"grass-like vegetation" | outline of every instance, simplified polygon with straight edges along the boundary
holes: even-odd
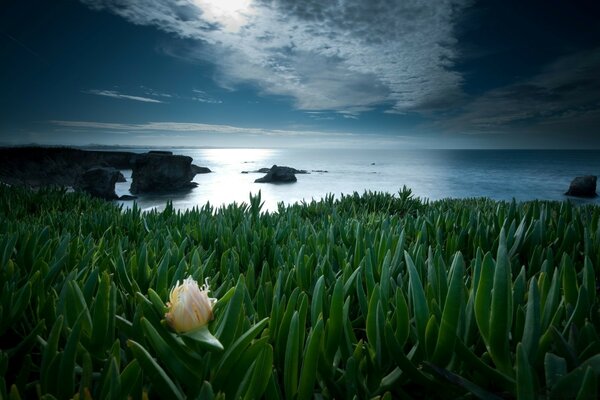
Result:
[[[600,369],[600,321],[597,276],[600,265],[600,207],[553,202],[499,202],[483,199],[422,202],[405,189],[396,195],[369,193],[281,207],[276,213],[261,212],[260,197],[251,198],[249,203],[216,209],[208,205],[181,213],[169,206],[162,212],[143,213],[136,207],[124,211],[108,203],[58,190],[29,191],[0,186],[0,398],[170,398],[266,398],[271,399],[350,398],[597,398]],[[217,303],[209,329],[225,348],[221,351],[189,336],[176,334],[163,321],[170,287],[190,275],[200,283],[207,279]]]

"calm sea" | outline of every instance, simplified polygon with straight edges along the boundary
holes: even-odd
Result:
[[[249,194],[261,192],[267,210],[275,210],[279,202],[290,203],[321,198],[328,194],[339,195],[368,190],[396,193],[406,184],[417,197],[430,199],[484,197],[500,200],[567,200],[563,194],[567,189],[572,178],[579,175],[600,175],[600,151],[518,150],[351,150],[278,149],[167,149],[177,154],[190,155],[197,165],[209,167],[214,173],[197,175],[194,180],[199,186],[187,193],[139,196],[137,203],[144,210],[163,208],[168,200],[179,210],[203,205],[208,202],[215,206],[236,202],[248,202]],[[258,184],[253,181],[264,174],[242,174],[242,171],[256,170],[273,164],[289,166],[299,169],[328,171],[297,175],[298,181],[292,184]],[[117,194],[129,194],[131,171],[123,171],[129,182],[117,184]],[[598,199],[573,201],[599,203]],[[132,202],[123,202],[127,208]],[[140,152],[148,149],[133,149]]]

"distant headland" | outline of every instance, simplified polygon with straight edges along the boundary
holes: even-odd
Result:
[[[85,150],[68,147],[41,147],[29,146],[27,147],[0,147],[0,181],[5,184],[35,188],[50,186],[69,187],[87,192],[97,197],[112,199],[118,198],[114,191],[115,183],[124,179],[119,170],[132,169],[131,192],[135,194],[177,191],[189,189],[196,185],[192,180],[196,174],[212,172],[209,168],[193,165],[191,156],[175,155],[169,151],[151,151],[144,153],[121,151]]]

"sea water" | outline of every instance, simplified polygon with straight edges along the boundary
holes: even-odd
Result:
[[[396,193],[405,185],[418,197],[428,199],[485,197],[497,200],[567,200],[564,194],[575,175],[600,175],[600,151],[594,150],[369,150],[343,149],[209,149],[171,148],[172,153],[192,156],[194,164],[210,168],[213,173],[196,175],[194,180],[199,186],[186,192],[155,195],[140,195],[136,201],[142,210],[163,209],[169,200],[176,209],[187,209],[209,203],[216,207],[234,202],[248,202],[250,193],[256,195],[259,191],[265,204],[263,209],[276,210],[279,202],[287,204],[320,199],[329,194],[339,198],[341,194],[369,191]],[[297,182],[285,184],[254,183],[254,180],[265,175],[258,173],[242,173],[273,165],[287,166],[307,170],[310,174],[297,174]],[[132,170],[124,170],[124,174],[128,182],[117,184],[117,195],[129,194]],[[599,203],[598,199],[585,200],[571,199],[579,203]],[[144,152],[150,149],[139,148],[128,151]],[[129,208],[132,202],[119,202]]]

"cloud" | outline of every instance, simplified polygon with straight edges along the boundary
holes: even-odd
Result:
[[[150,96],[157,97],[173,98],[175,96],[169,93],[160,92],[148,87],[141,85],[139,88],[143,90],[145,94]]]
[[[444,127],[454,131],[477,134],[510,132],[520,128],[529,132],[538,131],[542,132],[557,131],[576,133],[584,135],[587,131],[596,130],[600,122],[600,82],[597,77],[600,66],[600,47],[561,57],[541,69],[536,75],[505,86],[493,89],[471,100],[454,116],[440,123]]]
[[[454,26],[464,8],[472,0],[449,0],[430,2],[414,0],[394,1],[348,0],[344,1],[296,0],[140,0],[134,2],[122,0],[80,0],[95,10],[109,10],[135,24],[154,26],[179,38],[190,39],[193,44],[184,51],[173,49],[168,51],[183,57],[207,60],[218,66],[217,80],[223,87],[234,88],[241,83],[254,83],[264,94],[290,97],[297,109],[361,112],[381,105],[392,111],[434,110],[452,103],[461,97],[462,76],[452,69],[457,56]]]
[[[117,91],[109,90],[88,90],[83,93],[115,98],[131,100],[143,102],[154,103],[163,103],[162,101],[155,99],[147,97],[136,96],[123,94]]]
[[[211,97],[205,92],[200,90],[194,89],[193,90],[194,96],[191,97],[192,100],[204,103],[211,104],[221,104],[222,102],[221,100],[215,99]]]
[[[295,136],[301,137],[305,135],[327,136],[340,137],[356,137],[360,135],[354,133],[334,132],[323,132],[304,130],[293,130],[271,129],[240,127],[227,125],[195,123],[171,122],[151,122],[139,124],[110,123],[90,121],[75,121],[53,120],[49,123],[62,127],[80,129],[92,129],[108,131],[119,131],[124,133],[137,132],[184,132],[197,133],[204,132],[216,134],[236,134],[249,135],[272,136],[284,136],[288,137]]]

